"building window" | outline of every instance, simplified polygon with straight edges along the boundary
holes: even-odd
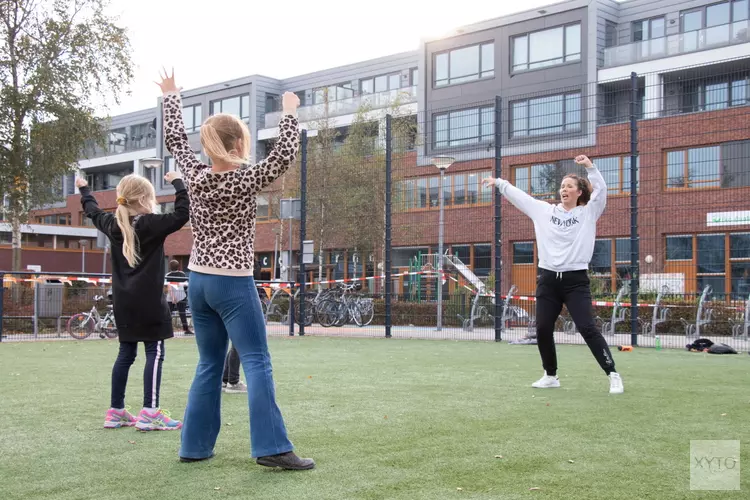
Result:
[[[183,114],[185,126],[186,133],[190,133],[194,132],[199,131],[202,121],[202,104],[195,104],[197,105],[187,106],[183,107]]]
[[[667,152],[667,189],[696,189],[713,187],[732,188],[750,186],[750,172],[746,169],[747,162],[750,157],[750,141],[734,141],[720,145]]]
[[[351,99],[354,95],[354,89],[351,81],[339,84],[313,89],[313,104],[319,104],[347,99]]]
[[[210,107],[211,115],[222,113],[232,114],[242,119],[243,121],[248,122],[250,118],[250,99],[248,94],[232,97],[210,102]]]
[[[632,41],[637,42],[665,37],[665,17],[658,17],[656,18],[636,21],[632,23]]]
[[[512,37],[512,72],[542,68],[581,60],[581,25],[579,24],[561,26],[519,36]]]
[[[395,90],[401,88],[401,73],[392,73],[390,74],[381,75],[371,78],[360,80],[360,94],[370,94]]]
[[[434,134],[435,138],[434,147],[439,148],[453,147],[492,141],[494,137],[494,107],[484,107],[467,109],[434,115]]]
[[[492,269],[492,248],[491,244],[474,244],[474,260],[473,269],[475,274],[480,277],[484,277],[489,275]]]
[[[36,218],[36,224],[62,225],[71,225],[71,214],[55,214],[53,215],[42,216]]]
[[[723,78],[721,80],[711,79],[711,81],[700,81],[683,85],[680,99],[682,112],[686,113],[702,111],[709,111],[725,109],[729,107],[747,105],[750,101],[748,94],[748,77],[746,75],[729,79]]]
[[[467,82],[481,79],[494,77],[494,41],[486,43],[464,47],[434,55],[435,79],[434,77],[436,87]]]
[[[395,211],[405,211],[416,209],[438,208],[442,195],[444,207],[454,207],[484,205],[491,204],[493,192],[492,187],[486,188],[481,185],[481,179],[492,176],[490,171],[483,172],[467,172],[445,175],[441,193],[440,186],[440,176],[434,176],[406,180],[396,183],[395,190]]]
[[[534,242],[533,241],[529,242],[513,242],[513,264],[534,264]]]
[[[687,260],[693,260],[693,238],[691,235],[685,236],[679,235],[677,236],[666,236],[666,260],[670,261]]]
[[[540,135],[571,131],[579,131],[581,127],[581,92],[563,94],[519,101],[511,102],[511,137],[519,137]]]
[[[729,293],[732,300],[746,300],[750,294],[750,233],[746,232],[724,233],[689,235],[666,235],[667,267],[666,272],[679,272],[685,276],[685,293],[701,293],[705,286],[711,286],[714,298],[723,299]]]
[[[412,86],[417,86],[419,81],[419,72],[418,68],[412,68],[410,71],[410,81]]]
[[[608,190],[608,194],[613,195],[630,193],[630,169],[631,161],[630,156],[617,156],[615,157],[597,158],[592,160],[602,175]],[[639,190],[640,156],[636,157],[636,189]]]

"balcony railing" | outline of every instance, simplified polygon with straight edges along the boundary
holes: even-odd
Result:
[[[108,156],[148,149],[156,147],[156,140],[154,136],[147,136],[135,138],[118,138],[114,139],[110,138],[107,147],[103,147],[89,143],[84,150],[85,158],[90,159],[104,156]]]
[[[750,42],[750,24],[748,20],[737,22],[653,39],[636,42],[625,45],[606,48],[604,52],[604,67],[613,67],[680,55],[699,51]]]
[[[300,122],[307,122],[316,120],[326,116],[331,117],[357,113],[360,108],[365,105],[369,106],[373,109],[381,109],[397,103],[402,104],[416,102],[417,97],[416,86],[412,86],[383,92],[368,94],[364,94],[340,100],[306,106],[301,106],[298,110],[298,117]],[[272,128],[277,126],[280,120],[282,112],[265,113],[265,128]]]

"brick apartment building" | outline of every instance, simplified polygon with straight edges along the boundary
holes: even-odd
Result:
[[[453,156],[442,194],[445,204],[445,245],[480,276],[487,276],[493,264],[493,191],[482,188],[480,179],[493,173],[495,161],[495,97],[500,96],[502,176],[540,199],[555,199],[554,181],[562,172],[576,169],[570,159],[582,152],[592,157],[605,174],[609,189],[609,205],[599,224],[593,269],[604,289],[615,290],[630,267],[630,127],[631,73],[637,74],[635,97],[638,132],[638,227],[641,273],[676,280],[687,294],[711,285],[715,292],[744,296],[750,293],[750,173],[750,40],[748,0],[645,1],[572,0],[463,27],[448,36],[422,42],[418,50],[282,80],[257,75],[183,92],[184,111],[191,145],[203,160],[198,133],[201,121],[213,112],[232,112],[247,122],[254,140],[253,161],[263,158],[275,136],[280,93],[290,88],[301,97],[300,121],[309,130],[325,108],[343,134],[364,102],[384,112],[393,95],[400,95],[400,113],[416,115],[420,138],[412,152],[400,159],[393,224],[415,228],[394,236],[393,269],[404,270],[415,255],[438,251],[439,176],[430,159],[437,154]],[[164,146],[159,101],[154,108],[113,118],[107,151],[91,151],[78,165],[86,173],[104,208],[114,209],[114,187],[121,176],[134,171],[151,177],[165,211],[170,209],[170,187],[162,185],[162,171],[144,170],[142,161],[153,156],[164,159],[164,169],[175,168]],[[61,181],[65,202],[36,211],[24,245],[24,264],[38,264],[48,271],[80,271],[80,240],[87,240],[87,272],[101,271],[102,250],[96,247],[96,232],[81,219],[80,204],[69,177]],[[534,292],[537,260],[532,224],[505,200],[503,204],[503,285],[515,284],[521,293]],[[256,250],[269,276],[276,268],[273,257],[289,247],[286,228],[274,216],[273,195],[260,197]],[[329,248],[325,253],[329,279],[371,275],[375,268],[351,249]],[[192,237],[188,226],[168,240],[166,253],[186,263]],[[1,231],[0,267],[8,268],[11,260],[6,233]]]

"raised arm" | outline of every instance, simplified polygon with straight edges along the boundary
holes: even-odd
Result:
[[[588,157],[581,155],[576,158],[576,163],[583,165],[586,169],[588,179],[592,187],[592,193],[589,201],[587,204],[587,210],[591,211],[596,219],[601,216],[606,206],[608,191],[605,181],[601,173]]]
[[[184,125],[180,92],[174,81],[174,71],[171,76],[162,75],[162,82],[158,83],[163,93],[163,106],[164,140],[167,149],[173,157],[177,166],[184,175],[189,178],[201,165],[190,146]]]
[[[299,104],[299,99],[294,93],[286,92],[283,96],[283,115],[279,124],[278,139],[267,158],[254,166],[246,170],[246,175],[244,183],[247,189],[254,194],[265,188],[286,172],[294,162],[298,153],[300,140],[299,122],[297,116],[297,108]]]
[[[508,181],[500,178],[496,179],[488,178],[483,180],[484,185],[489,185],[493,184],[497,187],[501,194],[507,198],[509,202],[533,220],[536,220],[544,215],[550,209],[550,204],[546,202],[534,198],[525,192],[514,186]]]
[[[95,227],[100,231],[109,237],[111,236],[111,229],[116,219],[113,214],[102,211],[99,207],[95,197],[91,193],[91,191],[85,179],[77,178],[76,185],[79,189],[81,196],[81,203],[85,216],[91,219]]]
[[[174,205],[174,212],[167,214],[155,214],[144,217],[140,227],[152,233],[151,234],[165,237],[181,229],[189,221],[189,200],[186,188],[182,180],[177,172],[170,172],[165,175],[165,180],[171,183],[175,189],[176,193]]]

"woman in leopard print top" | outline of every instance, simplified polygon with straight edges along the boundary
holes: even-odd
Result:
[[[195,337],[199,353],[199,360],[184,416],[180,457],[182,461],[191,462],[211,458],[220,429],[220,405],[223,369],[229,339],[238,351],[248,387],[252,455],[260,465],[290,469],[312,469],[314,461],[297,457],[290,442],[281,413],[276,403],[271,361],[266,340],[265,324],[253,276],[253,243],[255,232],[257,194],[286,171],[295,160],[299,145],[299,124],[295,113],[300,102],[295,94],[288,92],[283,95],[283,115],[279,127],[279,138],[267,159],[253,166],[247,165],[250,148],[250,135],[246,124],[234,115],[217,114],[206,119],[199,131],[204,152],[211,158],[212,166],[201,163],[190,148],[184,127],[180,94],[172,76],[163,75],[160,85],[163,95],[165,144],[183,175],[191,204],[190,216],[194,240],[189,267],[190,271],[189,303],[193,316]]]

